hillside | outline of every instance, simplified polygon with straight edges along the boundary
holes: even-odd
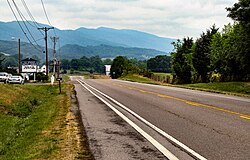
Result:
[[[128,30],[124,29],[120,30],[110,28],[106,28],[102,27],[95,29],[89,29],[81,27],[75,30],[62,30],[55,28],[56,33],[59,38],[60,36],[60,42],[61,46],[69,44],[74,44],[85,47],[88,46],[97,46],[102,45],[117,46],[133,48],[133,47],[142,48],[153,49],[161,51],[168,53],[172,51],[173,47],[170,43],[176,39],[159,37],[155,35],[147,33],[134,30]],[[0,22],[0,40],[4,40],[9,41],[13,39],[13,37],[20,37],[22,41],[27,41],[16,21],[12,22]],[[35,40],[41,39],[37,43],[43,46],[45,41],[42,40],[43,36],[41,32],[36,28],[29,25],[34,23],[29,21],[30,23],[26,23]],[[54,36],[54,33],[51,29],[48,33],[48,37]],[[49,27],[48,25],[44,24],[39,24],[39,27]],[[22,21],[20,24],[23,25]]]
[[[163,55],[167,53],[151,49],[121,47],[104,45],[94,46],[89,46],[85,47],[77,45],[72,45],[68,44],[63,46],[59,49],[57,50],[60,57],[60,59],[75,59],[80,58],[84,56],[88,57],[98,55],[102,58],[114,58],[119,55],[126,56],[129,58],[146,59],[153,57],[157,55]],[[45,58],[45,54],[43,53],[44,47],[38,46],[37,45],[35,49],[30,43],[22,42],[21,45],[21,54],[23,58],[30,57],[36,57],[42,62],[43,62]],[[18,53],[18,49],[17,42],[13,41],[4,41],[0,40],[0,52],[6,55],[17,55]],[[49,59],[52,59],[52,53],[53,53],[52,49],[49,49]],[[39,50],[36,49],[37,47]]]
[[[25,42],[21,42],[21,54],[23,58],[30,57],[36,57],[42,61],[44,61],[45,57],[45,53],[43,53],[44,47],[42,46],[36,46],[36,48],[35,48],[30,44]],[[10,56],[17,55],[18,53],[18,45],[16,41],[6,41],[0,40],[0,53],[7,55],[12,55]],[[51,51],[53,50],[49,49],[49,56],[51,57],[53,52]]]
[[[137,48],[117,47],[105,45],[94,46],[90,46],[84,47],[77,45],[66,45],[62,47],[61,46],[60,53],[61,58],[71,59],[76,58],[80,58],[83,56],[89,57],[92,56],[98,55],[102,58],[114,58],[119,55],[129,57],[127,58],[147,59],[153,57],[154,57],[157,55],[163,55],[167,53],[151,49]]]

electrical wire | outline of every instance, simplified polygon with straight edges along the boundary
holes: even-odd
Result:
[[[22,18],[23,15],[20,10],[16,4],[14,0],[12,0],[13,3],[19,15],[22,20],[23,23],[25,27],[29,33],[31,37],[35,43],[36,45],[40,47],[35,41],[35,39],[28,27],[25,22],[23,16]],[[42,51],[41,47],[40,50],[41,51]]]
[[[26,11],[33,22],[36,28],[42,27],[41,26],[38,22],[37,24],[37,22],[32,14],[29,9],[25,1],[23,0],[22,1],[22,3]],[[44,33],[40,30],[39,31],[44,37]]]
[[[45,6],[43,0],[41,0],[42,5],[44,13],[48,22],[50,25],[50,26],[54,27],[53,26],[50,21],[48,17],[48,15],[46,11]],[[56,29],[53,29],[55,37],[57,36],[55,30]]]
[[[17,45],[16,47],[8,48],[10,49],[0,50],[0,52],[4,52],[3,53],[7,51],[17,49],[18,47]],[[40,38],[36,40],[31,43],[36,42],[37,42],[45,38]],[[21,42],[21,46],[25,46],[29,44],[30,43],[24,43],[22,44]]]
[[[18,23],[19,26],[27,39],[34,48],[40,52],[41,50],[38,49],[31,41],[27,35],[23,28],[18,20],[18,19],[9,1],[10,0],[7,0],[7,2],[15,18]]]

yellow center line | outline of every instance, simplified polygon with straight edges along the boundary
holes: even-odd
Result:
[[[245,119],[250,120],[250,116],[245,114],[243,114],[229,110],[220,108],[213,106],[208,105],[194,102],[179,98],[158,93],[144,90],[129,86],[119,84],[115,83],[113,83],[113,85],[132,90],[138,91],[143,93],[152,94],[150,95],[155,95],[161,98],[173,99],[178,101],[183,102],[192,106],[208,108],[208,109],[212,109],[218,111],[225,112],[223,113],[228,113],[239,116],[241,118]]]

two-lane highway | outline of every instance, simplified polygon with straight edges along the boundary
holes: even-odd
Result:
[[[250,159],[250,99],[248,98],[238,97],[204,92],[171,87],[166,87],[128,82],[116,80],[84,80],[85,83],[97,89],[127,107],[134,112],[166,133],[174,137],[174,138],[202,156],[208,159]],[[164,144],[162,138],[160,143]]]

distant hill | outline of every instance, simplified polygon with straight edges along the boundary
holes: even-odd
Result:
[[[45,53],[43,53],[44,47],[40,46],[36,46],[37,49],[36,49],[30,44],[25,42],[21,42],[21,54],[23,58],[32,57],[36,57],[42,61],[44,61],[45,57]],[[18,53],[18,45],[16,41],[6,41],[0,40],[0,53],[1,53],[7,56],[10,55],[10,56],[17,55]],[[53,50],[49,49],[49,56],[51,57],[53,52],[51,51]]]
[[[135,48],[133,47],[152,49],[162,51],[168,53],[172,51],[173,47],[171,44],[172,41],[175,41],[175,39],[159,37],[155,35],[147,33],[134,30],[125,30],[127,29],[120,30],[109,28],[99,27],[101,28],[93,29],[81,28],[74,30],[62,30],[55,28],[56,33],[59,38],[60,36],[60,42],[61,46],[68,45],[68,44],[81,46],[85,47],[90,46],[96,46],[105,45],[109,46]],[[9,41],[15,37],[20,37],[22,41],[28,42],[27,41],[19,26],[17,22],[0,22],[0,40],[4,40]],[[36,28],[29,25],[29,23],[34,25],[33,22],[28,21],[27,25],[35,39],[36,40],[41,39],[37,43],[42,46],[44,45],[43,36],[41,32]],[[48,33],[49,37],[54,35],[54,33],[51,29]],[[37,24],[41,27],[49,27],[48,25],[42,24]],[[20,24],[24,26],[22,21]],[[50,44],[51,46],[51,41]]]
[[[137,48],[133,48],[114,46],[103,45],[95,46],[90,46],[84,47],[77,45],[66,45],[60,48],[60,56],[67,59],[80,58],[83,56],[89,57],[92,56],[98,55],[102,58],[114,58],[117,56],[125,56],[129,58],[146,59],[148,59],[156,56],[157,55],[164,55],[167,53],[151,49]]]
[[[102,58],[114,58],[119,55],[126,56],[129,58],[146,59],[153,57],[157,55],[164,55],[167,53],[151,49],[137,48],[133,48],[114,46],[103,45],[95,46],[90,46],[82,47],[84,46],[74,45],[69,44],[63,46],[59,49],[57,50],[58,54],[60,57],[60,59],[76,59],[80,58],[84,56],[88,57],[98,55]],[[37,45],[35,49],[31,44],[22,41],[21,46],[21,53],[23,58],[32,57],[36,57],[42,62],[43,62],[45,58],[45,54],[41,51],[45,48]],[[18,54],[18,49],[17,42],[13,41],[4,41],[0,40],[0,52],[6,55],[14,55]],[[52,49],[49,49],[49,59],[52,59],[52,53],[53,53]],[[36,49],[36,48],[40,49],[40,51]]]

